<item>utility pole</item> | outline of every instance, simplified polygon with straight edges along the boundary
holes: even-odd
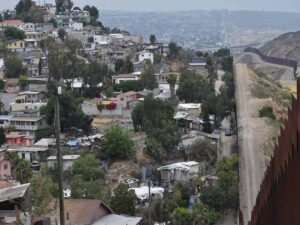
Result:
[[[151,182],[150,178],[148,182],[149,190],[149,199],[148,214],[149,212],[148,219],[148,225],[152,225],[152,221],[151,210]]]
[[[65,225],[64,205],[63,183],[63,179],[62,166],[63,163],[62,158],[61,148],[60,133],[60,118],[59,99],[59,94],[61,94],[61,90],[59,86],[55,97],[55,115],[56,135],[56,141],[57,153],[58,173],[59,192],[59,196],[60,216],[60,225]]]

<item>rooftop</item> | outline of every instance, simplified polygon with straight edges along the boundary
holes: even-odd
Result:
[[[181,103],[183,104],[179,104],[178,108],[181,109],[185,110],[192,109],[200,109],[201,105],[200,103]]]
[[[141,217],[132,217],[120,215],[112,214],[105,216],[93,223],[91,224],[94,225],[136,225],[140,223],[142,219]]]
[[[136,74],[121,74],[112,76],[114,78],[135,78],[140,76]]]
[[[7,23],[9,25],[23,25],[24,23],[22,20],[16,19],[15,20],[13,19],[9,20],[5,20],[4,23]]]
[[[133,190],[138,198],[142,200],[148,199],[149,197],[149,186],[143,186],[135,188],[130,188],[130,190]],[[161,195],[161,197],[163,197],[164,189],[165,188],[159,187],[150,187],[150,191],[151,195],[154,194]]]
[[[7,187],[7,188],[0,189],[0,202],[4,202],[9,200],[23,197],[28,189],[30,185],[30,183],[25,184],[11,187]]]
[[[158,168],[159,172],[161,170],[171,170],[178,169],[186,171],[190,171],[191,167],[194,166],[199,165],[199,163],[194,161],[190,161],[188,162],[180,162],[168,165]]]
[[[39,121],[43,119],[43,117],[39,116],[16,116],[12,118],[11,121],[24,121],[35,122]]]
[[[64,202],[65,209],[65,213],[68,213],[70,217],[70,224],[75,225],[85,225],[92,224],[99,219],[104,217],[107,215],[112,213],[111,209],[109,208],[99,200],[83,199],[65,199]],[[57,220],[59,223],[59,209],[57,209],[54,216]],[[125,223],[121,223],[122,224],[127,224]],[[116,223],[119,225],[120,223]]]
[[[55,145],[56,143],[56,139],[54,138],[44,138],[40,140],[33,145],[38,146],[44,146],[48,147],[50,145]]]
[[[10,152],[43,152],[48,150],[48,147],[44,147],[30,146],[18,146],[11,145],[7,146],[7,151]]]
[[[64,155],[63,158],[63,160],[75,160],[79,158],[81,156],[79,155]],[[51,160],[55,160],[58,158],[55,156],[51,156],[47,158],[47,161]]]

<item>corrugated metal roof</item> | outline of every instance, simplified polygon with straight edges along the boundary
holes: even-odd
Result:
[[[140,223],[142,219],[141,217],[131,217],[118,215],[114,214],[110,214],[110,215],[105,216],[93,223],[91,224],[94,225],[136,225]]]
[[[21,185],[6,188],[2,189],[0,189],[0,202],[8,201],[9,200],[23,197],[25,194],[30,185],[30,183],[25,184]]]

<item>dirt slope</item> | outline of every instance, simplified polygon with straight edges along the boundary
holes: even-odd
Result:
[[[300,62],[300,31],[296,32],[294,32],[286,33],[276,38],[269,42],[268,42],[262,47],[259,49],[265,54],[271,56],[285,58],[292,59],[298,61],[299,64]]]

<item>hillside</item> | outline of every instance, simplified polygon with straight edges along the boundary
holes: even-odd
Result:
[[[268,42],[262,47],[260,49],[264,54],[272,56],[292,59],[297,60],[299,64],[300,62],[300,31],[296,32],[294,32],[286,33],[276,38],[269,42]]]

